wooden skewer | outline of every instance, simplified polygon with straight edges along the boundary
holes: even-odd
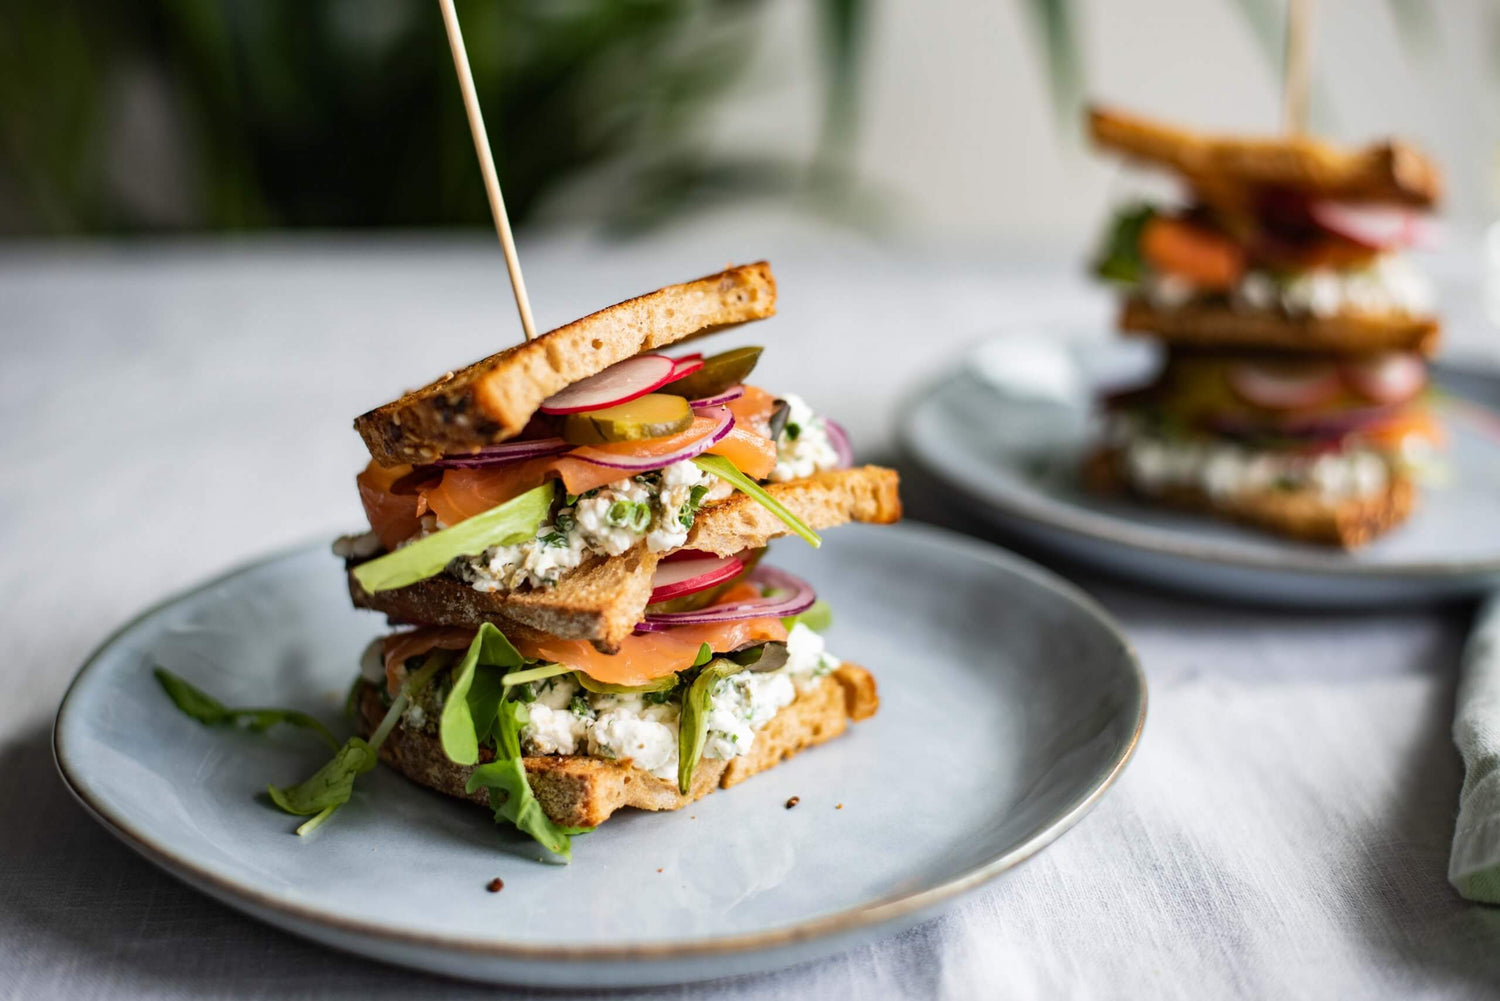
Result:
[[[1286,131],[1295,134],[1305,133],[1307,126],[1308,101],[1313,0],[1288,0],[1284,53],[1283,80],[1283,124]]]
[[[528,341],[535,337],[535,325],[482,115],[453,0],[438,0],[443,17],[462,96],[495,225],[507,266],[525,337]]]

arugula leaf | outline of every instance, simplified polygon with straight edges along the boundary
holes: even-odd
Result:
[[[814,604],[802,612],[782,619],[783,626],[789,631],[797,624],[801,624],[816,632],[823,632],[831,627],[833,619],[831,607],[825,600],[817,599]]]
[[[436,575],[455,557],[478,554],[493,546],[514,544],[534,537],[537,530],[550,511],[557,487],[548,482],[491,509],[354,568],[353,575],[366,591],[372,593],[406,586]]]
[[[701,455],[691,461],[700,468],[726,481],[762,505],[814,548],[821,547],[821,537],[775,499],[754,480],[745,475],[726,458],[715,455]]]
[[[484,679],[472,703],[470,698],[477,671],[481,663],[487,668],[515,669],[526,661],[497,627],[485,622],[479,628],[465,654],[453,670],[451,690],[442,711],[439,723],[440,742],[447,757],[459,765],[477,764],[480,739],[491,732],[494,716],[508,687],[498,683],[499,679]]]
[[[502,681],[505,686],[511,686],[533,682],[572,673],[576,670],[566,665],[554,663],[544,663],[532,668],[509,673],[503,676]]]
[[[742,671],[743,667],[728,659],[716,659],[705,665],[684,695],[679,724],[679,769],[678,782],[680,792],[686,796],[691,786],[692,775],[700,759],[707,736],[707,719],[714,686],[721,679]]]
[[[1101,253],[1094,265],[1095,274],[1104,279],[1129,285],[1138,284],[1144,276],[1146,265],[1140,250],[1140,239],[1147,225],[1157,213],[1151,205],[1140,203],[1125,207],[1118,211],[1111,222]]]
[[[500,703],[496,761],[475,767],[466,783],[465,792],[472,793],[482,787],[486,790],[497,822],[507,821],[531,837],[548,850],[566,860],[571,860],[571,835],[585,833],[593,828],[575,828],[558,825],[548,817],[531,790],[521,756],[520,731],[529,721],[529,711],[525,704],[506,698]]]
[[[207,726],[233,726],[242,724],[252,733],[262,733],[278,723],[283,723],[312,731],[333,749],[340,747],[338,740],[325,724],[308,714],[297,710],[273,708],[231,708],[164,668],[157,666],[152,673],[179,711]]]
[[[353,736],[337,751],[332,759],[302,783],[286,787],[268,786],[269,795],[280,809],[295,815],[312,815],[312,819],[297,828],[298,835],[306,835],[319,827],[341,806],[350,799],[356,777],[373,769],[378,761],[378,751],[415,694],[420,692],[437,672],[451,660],[451,651],[436,650],[429,655],[419,670],[410,676],[400,692],[392,702],[380,724],[368,741]]]

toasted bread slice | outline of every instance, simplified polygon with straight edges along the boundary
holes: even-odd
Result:
[[[354,605],[385,613],[391,622],[476,627],[487,620],[506,630],[519,626],[570,639],[588,639],[605,652],[613,652],[643,617],[651,589],[651,580],[661,556],[639,546],[620,557],[595,559],[578,568],[550,589],[484,593],[444,574],[406,587],[370,594],[349,574],[349,586]],[[854,521],[888,525],[901,516],[897,473],[880,466],[822,472],[804,480],[766,486],[768,492],[816,531]],[[724,502],[700,509],[684,547],[725,555],[765,546],[770,539],[788,534],[786,525],[749,497],[737,493]]]
[[[633,355],[775,314],[776,286],[768,262],[761,261],[665,288],[613,305],[475,363],[356,418],[354,425],[377,463],[388,466],[429,462],[446,455],[471,452],[520,434],[540,404],[550,395]]]
[[[1400,313],[1372,314],[1344,314],[1327,317],[1292,317],[1276,312],[1238,309],[1226,304],[1191,303],[1169,309],[1158,309],[1141,297],[1130,297],[1122,306],[1118,324],[1122,330],[1154,337],[1169,344],[1215,348],[1258,348],[1325,353],[1351,354],[1389,350],[1414,351],[1430,357],[1440,340],[1440,325],[1435,317]]]
[[[1082,478],[1090,488],[1102,493],[1129,492],[1146,500],[1188,510],[1197,511],[1254,526],[1282,536],[1306,542],[1356,549],[1407,520],[1415,504],[1416,489],[1408,476],[1395,474],[1383,491],[1367,498],[1328,500],[1310,491],[1256,491],[1231,498],[1215,497],[1199,489],[1179,486],[1162,491],[1146,491],[1133,481],[1116,450],[1101,447],[1086,460]]]
[[[1303,135],[1254,138],[1204,134],[1117,110],[1094,107],[1088,113],[1088,133],[1095,144],[1132,160],[1175,170],[1190,179],[1201,177],[1237,181],[1246,185],[1290,188],[1323,198],[1367,202],[1391,202],[1429,209],[1442,197],[1442,170],[1419,150],[1401,141],[1391,140],[1349,150]]]
[[[635,767],[629,759],[609,760],[579,755],[526,757],[523,761],[534,795],[553,822],[566,826],[594,827],[623,806],[655,811],[678,809],[720,788],[729,788],[805,750],[843,734],[850,723],[874,716],[879,704],[874,677],[861,667],[845,664],[802,693],[758,732],[752,752],[729,761],[704,758],[697,767],[688,795],[681,794],[674,780],[662,779]],[[485,791],[468,794],[463,790],[471,769],[448,761],[436,736],[398,724],[378,752],[383,760],[412,780],[450,796],[488,804]],[[363,681],[359,690],[357,730],[367,738],[380,722],[386,710],[375,686]],[[493,750],[481,748],[481,760],[493,760]]]

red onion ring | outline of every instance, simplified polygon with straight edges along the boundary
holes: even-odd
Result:
[[[839,458],[839,468],[850,468],[853,464],[853,457],[852,448],[847,434],[841,425],[830,419],[824,417],[823,424],[831,445]]]
[[[710,433],[676,451],[662,455],[634,457],[626,456],[600,458],[585,452],[587,445],[575,457],[602,467],[639,473],[658,470],[675,463],[695,458],[720,441],[732,431],[735,425],[734,417],[727,409],[720,407],[718,413],[704,414],[719,419],[720,424]]]
[[[1388,419],[1402,408],[1399,404],[1363,408],[1328,414],[1267,421],[1237,417],[1210,418],[1206,422],[1211,429],[1222,434],[1238,437],[1251,437],[1268,435],[1312,439],[1337,439]]]
[[[561,438],[549,438],[505,443],[484,448],[473,453],[445,456],[435,461],[432,466],[443,468],[481,468],[497,466],[525,460],[558,454],[575,447]]]
[[[750,583],[790,593],[779,596],[712,606],[692,612],[650,614],[634,628],[637,633],[663,631],[677,626],[710,624],[760,618],[781,618],[797,614],[809,608],[816,601],[816,594],[808,583],[786,572],[771,567],[759,566],[745,579]]]
[[[722,405],[743,397],[745,390],[744,385],[737,385],[728,388],[713,396],[701,399],[690,401],[689,405],[693,408],[702,408]]]

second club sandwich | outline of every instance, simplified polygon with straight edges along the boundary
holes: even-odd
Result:
[[[1118,111],[1093,109],[1087,127],[1095,145],[1135,163],[1173,172],[1184,182],[1188,197],[1179,205],[1134,204],[1119,210],[1096,270],[1124,292],[1120,327],[1177,344],[1316,352],[1367,352],[1390,349],[1430,354],[1440,332],[1427,282],[1401,252],[1430,238],[1432,225],[1427,215],[1441,196],[1441,171],[1420,152],[1398,140],[1347,150],[1306,136],[1251,138],[1200,134]]]
[[[622,302],[453,373],[356,419],[372,460],[357,480],[371,531],[339,541],[353,600],[404,628],[371,646],[351,700],[365,745],[414,781],[486,804],[554,852],[567,854],[569,835],[600,823],[618,808],[673,809],[755,774],[875,713],[875,680],[826,651],[821,633],[830,614],[807,583],[761,561],[768,542],[788,534],[818,546],[818,531],[851,521],[890,523],[901,516],[895,472],[853,465],[842,429],[797,396],[760,389],[750,380],[760,348],[664,354],[669,345],[773,314],[776,292],[769,265],[759,262]]]

